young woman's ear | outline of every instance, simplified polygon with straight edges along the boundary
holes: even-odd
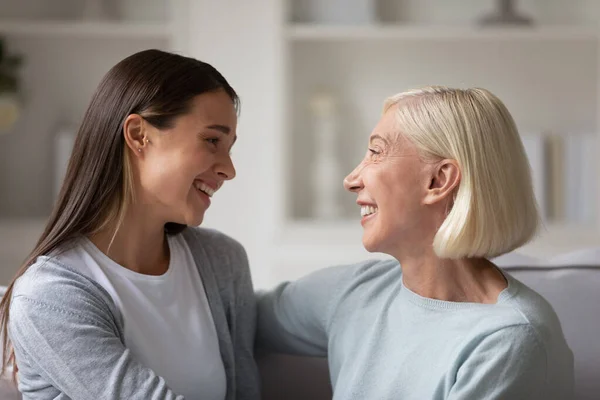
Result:
[[[460,169],[456,160],[448,159],[444,159],[438,163],[431,169],[431,173],[429,183],[423,203],[430,205],[437,203],[451,197],[460,183],[461,176]]]
[[[123,132],[125,141],[128,147],[135,153],[142,153],[147,142],[147,134],[145,130],[146,125],[144,119],[140,115],[136,114],[130,114],[126,119],[123,125]]]

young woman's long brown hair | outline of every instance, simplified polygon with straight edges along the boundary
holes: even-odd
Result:
[[[26,272],[39,256],[51,253],[67,242],[81,235],[91,235],[111,223],[115,223],[118,229],[127,208],[133,198],[132,179],[128,155],[123,134],[123,123],[129,114],[138,114],[155,127],[162,129],[171,127],[175,117],[187,113],[191,98],[206,92],[224,90],[238,108],[239,100],[237,94],[220,73],[210,65],[194,59],[158,50],[146,50],[127,57],[112,68],[102,80],[92,98],[79,129],[60,194],[45,228],[35,247],[26,259],[9,286],[0,304],[0,328],[3,334],[1,375],[15,360],[7,331],[13,286],[18,278]],[[186,227],[178,224],[166,224],[167,233],[178,233]]]

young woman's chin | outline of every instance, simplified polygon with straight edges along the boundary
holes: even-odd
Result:
[[[205,211],[206,210],[200,210],[196,209],[194,210],[190,210],[191,212],[186,220],[188,220],[184,223],[189,226],[197,226],[201,225],[204,219]]]
[[[189,203],[180,208],[176,215],[172,215],[169,221],[175,223],[190,226],[198,226],[202,224],[205,216],[206,208],[197,204],[189,204]]]

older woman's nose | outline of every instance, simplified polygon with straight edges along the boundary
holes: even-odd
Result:
[[[352,192],[356,192],[360,191],[363,187],[363,185],[360,173],[362,169],[362,162],[344,179],[344,185],[345,189]]]

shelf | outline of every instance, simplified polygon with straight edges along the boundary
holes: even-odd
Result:
[[[121,21],[114,22],[72,21],[4,21],[0,20],[0,34],[30,36],[39,36],[43,37],[52,36],[98,37],[114,38],[115,37],[146,38],[151,38],[168,39],[170,30],[167,24],[158,22],[154,23],[129,23]]]
[[[580,26],[556,26],[534,27],[527,28],[521,27],[451,27],[410,25],[400,26],[385,25],[375,26],[331,26],[308,24],[292,24],[287,30],[288,39],[300,41],[337,40],[362,40],[385,39],[412,40],[432,40],[436,41],[459,40],[593,40],[598,39],[600,32],[596,27]]]

